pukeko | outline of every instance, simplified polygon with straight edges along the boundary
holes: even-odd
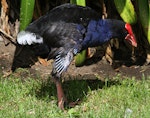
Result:
[[[67,70],[69,65],[73,59],[74,56],[83,50],[89,47],[93,47],[102,45],[107,42],[113,38],[117,38],[121,40],[127,41],[131,45],[135,47],[137,47],[137,43],[134,34],[130,25],[130,24],[124,22],[120,20],[112,19],[102,19],[101,20],[100,15],[93,10],[88,7],[83,7],[75,5],[68,4],[64,4],[53,9],[46,14],[30,24],[25,30],[20,32],[17,37],[17,41],[19,45],[28,45],[34,48],[36,55],[45,58],[50,59],[54,59],[53,68],[51,74],[52,74],[52,78],[55,84],[56,84],[58,99],[58,106],[62,109],[64,109],[64,103],[68,101],[65,97],[61,84],[60,80],[61,76],[62,73]]]

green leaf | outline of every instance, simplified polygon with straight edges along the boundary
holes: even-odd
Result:
[[[76,0],[70,0],[71,5],[72,4],[76,4]]]
[[[86,6],[86,4],[85,0],[76,0],[77,5]]]
[[[126,22],[131,24],[135,24],[137,20],[137,18],[135,10],[133,5],[131,1],[132,0],[114,0],[114,1],[116,8],[120,15],[122,19]]]
[[[20,16],[20,30],[24,30],[28,25],[31,21],[32,19],[34,9],[35,1],[36,0],[21,0]]]
[[[86,6],[86,1],[84,0],[70,0],[71,5],[72,4],[76,4],[82,6]]]
[[[138,0],[139,15],[142,26],[144,30],[145,35],[146,35],[150,45],[150,9],[148,0]]]
[[[86,59],[87,54],[87,50],[83,50],[83,51],[76,55],[75,60],[75,65],[78,66],[82,66],[83,64]]]

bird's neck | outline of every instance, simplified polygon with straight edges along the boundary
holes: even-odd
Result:
[[[122,22],[121,22],[117,20],[113,20],[107,19],[108,20],[104,19],[106,20],[93,21],[95,20],[90,21],[88,26],[86,35],[83,42],[83,47],[85,48],[89,47],[93,47],[101,45],[109,41],[110,39],[115,38],[121,38],[123,37],[121,31],[121,30],[123,26]]]

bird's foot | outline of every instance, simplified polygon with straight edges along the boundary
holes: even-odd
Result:
[[[77,105],[81,104],[81,102],[78,98],[75,102],[71,102],[67,105],[71,108],[72,108],[76,106]]]
[[[58,107],[62,110],[64,111],[65,109],[65,105],[66,101],[62,98],[59,102],[58,100]]]
[[[56,86],[57,92],[58,103],[58,107],[62,110],[65,111],[65,107],[69,107],[70,108],[74,107],[79,104],[81,103],[78,98],[75,102],[72,102],[68,104],[68,102],[66,98],[63,90],[62,85],[60,81],[56,79],[53,79],[54,82]]]
[[[59,102],[58,100],[58,106],[61,110],[65,111],[65,107],[70,108],[76,107],[75,106],[80,104],[82,102],[78,99],[74,102],[72,102],[68,103],[67,101],[62,98]]]

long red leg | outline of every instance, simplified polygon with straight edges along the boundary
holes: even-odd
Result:
[[[57,92],[58,103],[58,107],[62,110],[66,110],[64,108],[64,104],[67,103],[67,100],[64,93],[61,82],[57,79],[53,78],[53,80],[56,86]],[[77,100],[77,101],[69,103],[68,106],[70,107],[74,107],[74,106],[79,104],[82,102],[80,101]]]
[[[53,79],[56,86],[57,92],[58,103],[58,107],[63,110],[64,110],[64,103],[68,101],[67,100],[64,93],[61,82],[57,79]]]

